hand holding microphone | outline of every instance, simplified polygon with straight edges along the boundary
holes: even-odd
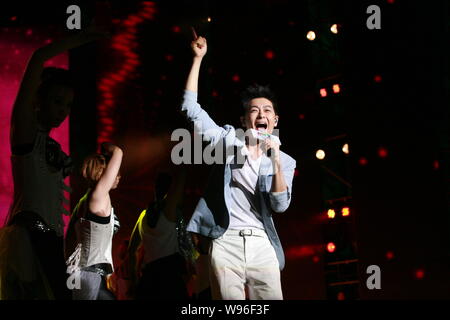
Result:
[[[262,142],[263,151],[264,149],[268,157],[276,161],[280,160],[279,159],[280,149],[280,145],[275,139],[267,138]]]
[[[259,140],[262,150],[266,153],[268,157],[272,158],[272,154],[274,156],[273,159],[278,160],[279,158],[279,149],[281,144],[280,140],[277,136],[267,133],[258,131],[258,130],[253,129],[249,129],[250,131],[251,138],[254,139]]]

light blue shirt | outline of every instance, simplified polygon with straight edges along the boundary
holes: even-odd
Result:
[[[219,237],[228,229],[230,217],[229,210],[230,206],[231,192],[232,166],[240,165],[233,163],[234,155],[226,158],[223,164],[214,164],[204,194],[200,199],[194,212],[187,226],[188,231],[215,239]],[[280,269],[284,268],[285,260],[283,250],[272,219],[272,212],[282,213],[289,207],[292,195],[292,184],[296,161],[284,152],[280,151],[281,169],[287,185],[287,190],[280,192],[271,192],[272,180],[274,173],[271,159],[264,154],[262,156],[257,185],[258,189],[259,207],[264,227],[278,258]],[[223,127],[218,126],[201,107],[197,101],[197,93],[185,90],[182,109],[190,121],[194,122],[194,128],[198,134],[202,135],[203,139],[213,146],[218,145],[221,141],[224,149],[232,148],[245,155],[245,142],[241,137],[237,136],[234,127],[227,125]]]

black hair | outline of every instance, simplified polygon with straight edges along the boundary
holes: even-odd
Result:
[[[269,86],[264,86],[257,84],[253,84],[246,88],[241,94],[241,103],[243,107],[244,114],[249,106],[251,100],[257,98],[265,98],[272,102],[274,109],[275,113],[278,114],[278,106],[276,98],[274,93]]]
[[[165,204],[165,200],[163,200],[164,196],[168,193],[170,186],[172,182],[172,177],[168,173],[164,172],[158,172],[155,182],[155,199],[150,202],[147,208],[147,223],[150,228],[155,228],[158,221],[160,214],[163,209]]]
[[[155,185],[155,194],[158,200],[162,200],[162,198],[166,195],[169,190],[170,186],[172,182],[172,178],[168,173],[164,172],[159,172],[156,178]]]
[[[54,85],[58,85],[75,89],[75,84],[72,73],[68,70],[60,68],[52,67],[47,67],[43,69],[41,76],[41,82],[38,89],[37,94],[38,98],[41,100],[46,98],[48,94],[50,88]]]

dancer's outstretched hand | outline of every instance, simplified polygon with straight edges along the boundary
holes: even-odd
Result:
[[[194,40],[191,43],[191,47],[193,51],[194,56],[197,57],[201,58],[206,54],[207,50],[207,42],[205,38],[197,35],[194,28],[192,26],[192,31]]]

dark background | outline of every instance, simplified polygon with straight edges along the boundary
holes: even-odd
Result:
[[[130,76],[115,89],[112,138],[124,148],[123,177],[119,189],[111,194],[123,227],[114,240],[116,261],[118,245],[128,237],[140,212],[152,198],[153,181],[158,170],[170,169],[170,134],[174,128],[191,128],[178,112],[185,82],[191,63],[191,26],[208,39],[208,51],[200,74],[199,101],[219,125],[230,124],[239,126],[239,92],[253,82],[271,85],[278,97],[280,114],[279,127],[283,150],[298,161],[291,207],[284,213],[273,217],[287,256],[286,268],[281,272],[285,299],[337,299],[325,275],[327,262],[330,258],[325,250],[329,220],[323,218],[328,200],[345,195],[351,197],[351,219],[340,232],[351,245],[358,267],[354,277],[360,284],[352,299],[411,299],[450,298],[450,259],[449,170],[448,166],[449,10],[448,1],[287,1],[155,1],[155,15],[137,25],[134,51],[139,55],[139,64]],[[101,100],[97,86],[102,77],[120,67],[123,60],[106,39],[70,51],[70,65],[79,80],[77,103],[71,114],[71,152],[77,166],[87,154],[96,151],[99,131],[97,106]],[[122,22],[142,9],[142,3],[135,1],[98,2],[82,1],[53,3],[17,1],[1,9],[1,26],[49,26],[65,29],[66,7],[76,2],[82,9],[84,25],[93,16],[102,21],[117,21],[113,25],[114,35],[123,31]],[[202,193],[210,169],[205,165],[190,165],[185,196],[185,213],[188,217]],[[368,265],[380,265],[382,290],[368,290],[365,285]],[[381,9],[381,30],[368,30],[366,7],[376,3]],[[73,206],[84,191],[84,186],[77,172],[71,177]],[[332,170],[351,184],[350,189],[328,173],[323,166]],[[315,158],[315,153],[321,147],[328,155],[322,162]],[[343,143],[350,143],[350,153],[347,157],[340,150]],[[338,82],[342,91],[331,95],[329,87]],[[310,30],[316,31],[316,41],[308,41],[305,34]],[[329,29],[334,22],[340,25],[338,34],[332,34]],[[328,88],[328,97],[321,98],[319,88]],[[379,148],[387,149],[387,157],[379,157]],[[417,278],[417,270],[423,271],[424,278]],[[360,165],[360,158],[365,158],[368,164]],[[393,258],[386,258],[387,251],[393,252]],[[376,75],[381,76],[381,82],[373,81]],[[16,21],[9,21],[12,15],[19,17]],[[339,260],[338,251],[332,259]]]

